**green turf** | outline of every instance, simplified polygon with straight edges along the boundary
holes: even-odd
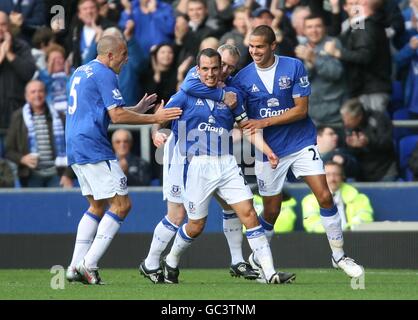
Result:
[[[288,299],[418,299],[418,270],[366,270],[365,289],[353,290],[350,285],[350,279],[341,272],[330,269],[291,269],[297,273],[296,283],[285,285],[267,285],[242,279],[231,278],[226,269],[195,270],[187,269],[181,270],[180,285],[155,285],[139,275],[136,269],[103,269],[100,274],[107,285],[103,286],[87,286],[79,283],[73,284],[65,283],[65,290],[53,290],[50,285],[53,275],[47,270],[10,270],[2,269],[0,273],[0,299],[138,299],[142,300],[161,299],[191,299],[214,300],[244,299],[251,300]]]

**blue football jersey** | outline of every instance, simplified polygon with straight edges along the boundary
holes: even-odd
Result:
[[[216,102],[212,100],[199,98],[188,95],[181,90],[174,95],[168,102],[165,108],[177,107],[181,108],[183,112],[180,118],[172,123],[172,131],[179,146],[180,153],[184,156],[191,157],[195,155],[205,155],[218,156],[228,154],[232,154],[232,138],[231,131],[237,117],[242,117],[245,113],[242,103],[242,99],[235,88],[227,88],[228,91],[233,91],[237,93],[238,99],[237,107],[232,110],[222,102]]]
[[[261,119],[281,115],[294,107],[294,98],[306,96],[310,95],[310,85],[307,74],[302,62],[297,59],[283,56],[276,56],[277,65],[275,73],[272,94],[269,93],[257,72],[256,66],[254,62],[241,70],[233,79],[231,85],[239,89],[242,94],[245,101],[245,105],[249,119]],[[316,144],[316,129],[311,119],[309,117],[289,124],[264,128],[263,135],[265,141],[280,158],[296,152],[310,145]],[[267,161],[265,155],[263,161]]]
[[[116,159],[107,135],[107,132],[110,121],[108,110],[118,106],[124,106],[125,103],[119,90],[117,76],[115,72],[97,60],[93,60],[87,64],[79,67],[74,73],[70,80],[70,91],[66,119],[66,140],[67,154],[69,165],[76,163],[78,164],[95,163],[106,160],[111,160]]]

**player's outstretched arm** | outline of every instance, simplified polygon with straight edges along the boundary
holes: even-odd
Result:
[[[151,133],[152,139],[155,147],[158,148],[159,148],[165,144],[168,138],[168,135],[170,135],[165,133],[165,132],[158,131],[164,127],[162,124],[153,124],[152,126]]]
[[[162,124],[168,121],[175,120],[181,116],[182,112],[181,108],[173,108],[165,109],[161,107],[153,114],[139,114],[121,107],[117,107],[108,111],[109,115],[111,119],[114,124],[152,124],[157,123]]]
[[[258,129],[262,129],[269,126],[289,124],[303,119],[308,116],[308,96],[303,96],[305,97],[294,98],[295,106],[286,112],[285,112],[280,115],[262,119],[250,119],[242,123],[242,128],[249,130],[254,131]]]

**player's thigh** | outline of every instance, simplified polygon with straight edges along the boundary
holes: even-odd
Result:
[[[281,159],[280,158],[278,166],[273,170],[268,162],[255,161],[255,172],[257,179],[258,188],[261,196],[273,196],[277,195],[281,193],[285,182],[287,173],[290,167],[292,161],[291,157],[285,157]]]
[[[205,218],[208,214],[208,209],[210,201],[218,185],[217,173],[212,164],[208,164],[195,157],[188,166],[185,174],[186,178],[184,183],[183,194],[183,202],[189,219],[197,220],[198,219]]]
[[[318,175],[323,175],[325,174],[323,162],[320,157],[318,149],[314,144],[303,149],[296,154],[293,162],[291,166],[292,171],[296,178]]]
[[[178,226],[181,224],[186,216],[186,211],[184,207],[183,202],[180,203],[172,202],[169,199],[167,202],[167,216],[169,220],[169,221]]]

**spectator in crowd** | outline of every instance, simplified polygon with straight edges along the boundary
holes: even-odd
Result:
[[[127,1],[122,1],[124,8],[119,24],[120,29],[125,29],[127,20],[133,20],[135,23],[135,31],[134,33],[137,43],[140,44],[147,56],[153,46],[163,43],[172,43],[174,38],[174,31],[175,21],[174,12],[171,6],[163,1],[159,0],[135,0],[131,2]]]
[[[38,71],[41,70],[47,69],[46,56],[46,52],[49,46],[50,45],[55,42],[55,36],[51,28],[47,27],[40,27],[35,33],[32,39],[32,46],[31,53],[36,63]]]
[[[336,41],[330,41],[325,44],[324,49],[326,53],[339,59],[344,63],[346,76],[348,85],[348,94],[350,98],[358,97],[363,104],[366,110],[371,110],[385,112],[389,101],[391,90],[391,58],[389,41],[386,35],[385,26],[385,21],[380,15],[375,14],[381,4],[381,1],[355,0],[345,0],[344,9],[349,17],[349,25],[348,29],[343,31],[340,37],[342,44],[342,49],[337,48]],[[355,10],[354,6],[358,6],[358,10]]]
[[[297,219],[297,215],[295,211],[295,208],[297,204],[296,199],[291,196],[286,192],[282,192],[283,200],[280,210],[280,213],[274,225],[274,233],[278,234],[279,233],[286,233],[294,231],[295,223]],[[259,216],[262,215],[264,210],[262,198],[259,194],[255,193],[253,200],[253,204],[256,211]]]
[[[118,1],[101,0],[97,0],[98,5],[99,9],[99,15],[104,18],[110,21],[116,25],[119,22],[121,14],[123,8],[122,4]],[[127,1],[123,1],[121,2],[125,2]]]
[[[120,165],[123,171],[127,177],[128,182],[128,186],[146,186],[150,185],[151,179],[151,171],[150,164],[146,161],[132,154],[131,151],[133,143],[133,138],[131,132],[127,130],[123,129],[118,129],[113,133],[112,138],[112,146],[117,157]]]
[[[206,48],[211,48],[215,50],[219,47],[219,41],[217,38],[213,37],[208,37],[204,39],[203,39],[199,47],[199,50],[202,50]]]
[[[69,69],[66,70],[65,61],[65,49],[57,44],[53,44],[48,47],[47,52],[47,69],[41,70],[38,78],[45,84],[47,95],[46,99],[49,106],[56,110],[63,121],[65,120],[65,113],[67,109],[67,86],[69,79]]]
[[[146,68],[140,77],[140,84],[143,88],[145,92],[150,94],[154,92],[158,93],[159,98],[167,102],[176,91],[177,87],[177,72],[175,62],[174,50],[170,44],[160,44],[151,52],[150,63],[147,69]]]
[[[7,160],[0,158],[0,188],[10,188],[14,187],[14,176],[13,171]]]
[[[239,50],[241,54],[240,60],[236,70],[239,70],[250,62],[250,57],[248,51],[248,47],[244,43],[245,38],[250,27],[249,25],[250,23],[247,11],[244,7],[239,7],[234,10],[233,27],[231,31],[227,32],[221,37],[220,42],[220,46],[227,43],[236,46]]]
[[[108,20],[100,16],[96,0],[79,0],[77,8],[78,9],[77,16],[70,27],[70,31],[67,38],[67,45],[66,50],[70,55],[71,65],[75,68],[87,62],[85,59],[89,51],[90,46],[101,37],[103,30],[114,25]]]
[[[308,1],[307,4],[310,10],[313,15],[318,15],[322,18],[327,30],[327,32],[330,36],[335,37],[339,35],[341,31],[342,17],[341,11],[340,0],[321,0],[317,1]]]
[[[230,23],[233,17],[234,8],[230,0],[205,0],[207,8],[208,13],[208,17],[206,25],[213,29],[216,37],[220,37],[226,32],[230,29]],[[176,0],[173,5],[178,13],[183,14],[187,14],[187,8],[189,0]]]
[[[335,130],[331,127],[325,125],[317,126],[317,142],[318,150],[322,159],[324,163],[331,161],[338,163],[343,166],[346,177],[354,179],[358,175],[359,165],[355,157],[351,154],[344,148],[338,147],[339,137]]]
[[[308,17],[311,13],[309,7],[305,6],[300,6],[296,7],[293,13],[291,18],[291,22],[292,26],[296,32],[296,34],[297,40],[299,44],[306,44],[308,40],[307,39],[304,33],[304,22],[307,16]]]
[[[8,15],[4,12],[0,10],[0,129],[8,129],[11,113],[24,104],[24,89],[26,84],[32,77],[36,70],[36,66],[31,54],[30,47],[23,41],[13,37],[10,32],[10,25]]]
[[[360,170],[357,181],[394,181],[397,177],[398,173],[397,171],[396,156],[392,139],[392,124],[390,119],[385,113],[374,111],[366,111],[361,102],[357,99],[350,99],[340,108],[346,134],[345,140],[350,152],[355,156],[359,163]]]
[[[24,0],[26,1],[18,0],[2,0],[0,3],[0,11],[2,11],[9,15],[10,22],[18,33],[20,37],[29,43],[31,39],[37,28],[45,25],[45,6],[43,0]]]
[[[296,56],[303,61],[307,70],[312,89],[312,93],[309,100],[309,115],[316,124],[330,124],[328,125],[342,124],[341,116],[339,111],[344,99],[345,93],[344,71],[342,63],[334,57],[328,55],[324,50],[324,44],[333,38],[326,36],[326,31],[324,23],[321,16],[311,15],[304,20],[304,33],[308,41],[306,45],[298,45],[295,50]],[[342,48],[337,39],[337,47]]]
[[[325,163],[325,167],[326,179],[341,218],[342,230],[350,230],[354,229],[356,225],[373,221],[373,209],[367,196],[361,193],[353,186],[344,182],[344,172],[343,167],[339,164],[333,161]],[[320,208],[314,194],[309,194],[302,199],[303,226],[307,232],[316,233],[324,233],[325,231],[321,223],[320,214]]]
[[[67,166],[65,150],[64,126],[57,112],[45,103],[45,86],[40,80],[32,80],[27,84],[25,92],[26,103],[21,109],[14,111],[7,134],[5,147],[6,151],[6,158],[18,165],[18,176],[23,187],[56,187],[60,186],[67,187],[72,187],[72,172]]]

